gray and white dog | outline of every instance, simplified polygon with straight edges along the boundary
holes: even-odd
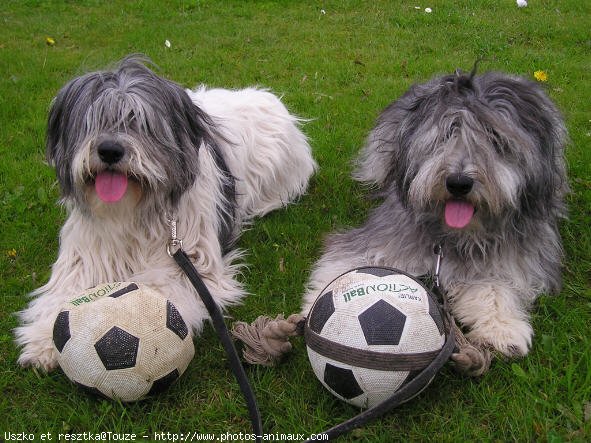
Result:
[[[52,342],[52,326],[62,305],[92,286],[113,281],[134,281],[144,283],[166,295],[176,306],[194,333],[198,333],[208,315],[191,284],[167,252],[167,244],[171,236],[170,217],[176,218],[183,247],[201,273],[217,303],[222,307],[237,303],[245,296],[245,291],[235,277],[239,269],[236,260],[242,255],[233,245],[243,226],[255,217],[287,204],[305,191],[309,178],[316,168],[307,139],[299,128],[300,119],[290,114],[279,98],[267,91],[254,88],[235,90],[198,88],[189,91],[153,72],[141,57],[128,57],[112,70],[92,72],[73,79],[64,86],[53,102],[49,116],[46,147],[48,162],[55,167],[68,217],[60,233],[60,248],[49,281],[33,293],[34,298],[26,309],[19,313],[21,324],[15,331],[17,343],[23,347],[19,362],[49,370],[57,365],[57,353]]]
[[[532,302],[540,293],[560,291],[562,251],[558,223],[566,214],[563,198],[568,189],[563,154],[567,133],[560,113],[538,84],[515,76],[492,72],[476,76],[474,71],[470,74],[445,75],[412,87],[383,111],[361,152],[354,175],[356,179],[376,187],[384,202],[373,210],[362,227],[328,236],[323,255],[314,267],[304,299],[304,315],[327,282],[349,269],[368,264],[395,267],[418,276],[434,272],[434,245],[442,245],[444,257],[440,277],[443,288],[448,292],[453,316],[468,331],[467,337],[474,346],[493,349],[512,357],[526,355],[531,345],[533,333],[529,318]],[[471,363],[463,356],[455,355],[469,372]]]

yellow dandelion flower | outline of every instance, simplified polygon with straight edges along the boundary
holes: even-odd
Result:
[[[546,72],[542,70],[538,70],[534,72],[534,76],[537,81],[541,82],[545,82],[548,80],[548,76]]]
[[[52,37],[46,37],[45,41],[48,46],[54,46],[56,42],[55,41]]]
[[[13,248],[7,251],[6,250],[6,254],[9,258],[13,259],[16,258],[17,254],[17,253],[16,249]]]

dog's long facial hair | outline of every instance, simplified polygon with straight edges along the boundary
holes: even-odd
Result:
[[[122,62],[117,70],[91,73],[74,79],[63,88],[54,101],[48,122],[47,145],[47,159],[55,168],[64,201],[100,217],[104,203],[119,203],[139,217],[151,219],[158,213],[173,209],[181,196],[193,185],[199,170],[198,151],[202,145],[216,151],[215,127],[209,116],[193,103],[185,91],[178,85],[156,75],[146,67],[142,59],[128,58]],[[116,205],[108,205],[108,217],[112,217]]]
[[[557,221],[566,214],[563,198],[567,188],[563,151],[567,136],[560,113],[539,86],[521,78],[493,72],[478,76],[458,74],[436,78],[427,83],[415,86],[383,111],[359,158],[354,178],[374,186],[384,203],[373,210],[364,226],[328,237],[325,252],[313,271],[305,300],[304,312],[320,289],[340,272],[366,263],[392,266],[420,275],[433,272],[433,245],[442,244],[444,255],[441,280],[451,299],[452,310],[457,320],[470,331],[468,337],[474,344],[493,348],[507,355],[524,355],[530,346],[532,334],[528,313],[532,301],[542,292],[559,290],[562,253]]]

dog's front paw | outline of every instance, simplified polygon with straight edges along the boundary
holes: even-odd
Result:
[[[531,345],[533,334],[533,330],[528,321],[517,319],[504,319],[504,321],[491,320],[485,324],[480,324],[472,329],[466,336],[469,341],[475,346],[479,348],[485,348],[489,347],[494,349],[507,357],[513,358],[525,356],[528,352]]]
[[[24,367],[34,367],[42,369],[48,372],[56,368],[58,364],[57,360],[58,354],[52,343],[50,347],[49,347],[32,343],[24,347],[18,360],[19,364]]]
[[[19,364],[24,367],[34,367],[42,369],[48,372],[54,369],[58,366],[58,352],[53,344],[52,336],[50,332],[43,333],[44,326],[39,325],[35,327],[29,325],[20,327],[15,330],[16,340],[17,344],[22,345],[21,354],[18,360]]]

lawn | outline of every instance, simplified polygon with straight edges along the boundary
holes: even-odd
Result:
[[[201,83],[228,88],[262,85],[281,95],[289,109],[309,121],[304,126],[320,168],[304,197],[296,204],[257,221],[240,239],[248,266],[241,277],[252,294],[244,305],[229,311],[232,319],[251,321],[260,314],[296,313],[309,269],[319,255],[323,236],[332,230],[360,224],[372,203],[365,199],[365,190],[350,179],[351,162],[380,111],[412,84],[460,68],[468,71],[479,57],[481,70],[501,70],[533,78],[534,70],[547,72],[546,90],[565,115],[571,139],[567,152],[572,193],[568,197],[570,219],[561,226],[566,254],[563,291],[557,297],[541,296],[532,315],[536,335],[530,355],[519,361],[497,361],[482,379],[468,379],[446,366],[424,393],[379,420],[349,434],[342,441],[549,441],[591,441],[591,131],[591,33],[591,3],[578,0],[531,0],[526,8],[518,8],[514,0],[338,1],[69,1],[4,1],[0,13],[0,376],[0,441],[15,439],[23,431],[40,441],[43,433],[82,432],[134,433],[154,439],[162,433],[206,432],[228,437],[251,432],[245,405],[226,362],[223,350],[211,327],[195,340],[196,356],[179,382],[159,397],[129,405],[98,399],[75,388],[59,370],[49,374],[19,367],[11,330],[18,324],[14,313],[27,305],[27,293],[46,282],[58,248],[57,234],[66,214],[57,204],[58,189],[53,172],[44,161],[45,124],[50,100],[71,77],[109,65],[129,53],[144,53],[157,64],[159,74],[190,88]],[[296,340],[294,352],[275,368],[247,367],[263,416],[264,430],[269,433],[315,434],[359,412],[331,396],[313,376],[302,340]]]

